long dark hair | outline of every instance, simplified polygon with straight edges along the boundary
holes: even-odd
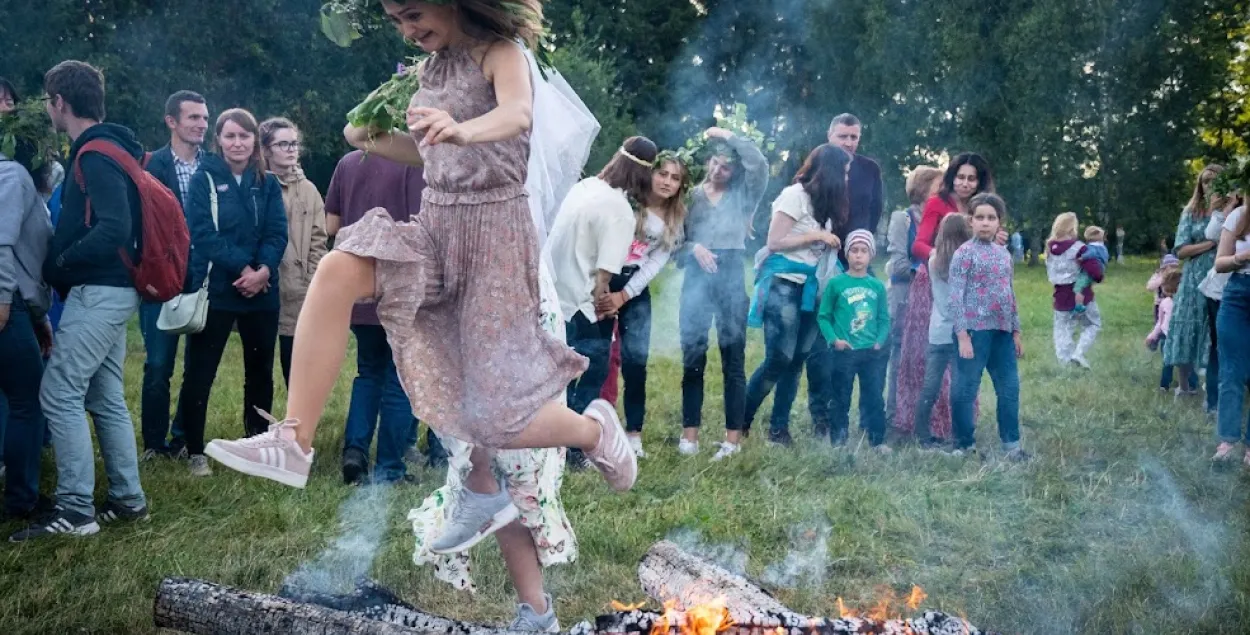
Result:
[[[850,154],[838,147],[828,144],[821,144],[810,153],[796,175],[793,183],[801,185],[811,199],[815,221],[823,228],[827,221],[832,220],[832,232],[840,235],[847,224],[849,215],[849,206],[847,180],[847,167],[852,159]]]
[[[994,192],[993,176],[989,163],[978,154],[965,152],[958,155],[954,158],[947,169],[943,178],[943,184],[938,196],[951,205],[956,207],[957,203],[954,197],[955,179],[960,168],[965,165],[972,165],[976,170],[978,182],[976,191],[974,195],[984,192]]]
[[[658,155],[658,149],[655,143],[646,137],[636,136],[627,139],[597,176],[612,187],[622,189],[637,213],[645,214],[645,206],[652,188],[652,167]]]

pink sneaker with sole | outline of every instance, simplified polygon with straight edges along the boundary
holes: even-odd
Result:
[[[601,435],[599,443],[594,449],[586,453],[587,458],[598,468],[610,486],[616,491],[628,491],[635,483],[638,474],[637,457],[615,410],[606,400],[594,400],[583,414],[600,423]]]
[[[306,453],[297,444],[295,431],[298,424],[297,419],[271,423],[267,432],[248,438],[234,441],[214,440],[205,447],[205,454],[227,467],[242,473],[272,480],[295,488],[305,488],[313,458],[313,450]]]

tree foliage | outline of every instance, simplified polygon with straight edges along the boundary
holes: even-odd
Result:
[[[552,58],[604,125],[587,170],[598,169],[624,137],[640,132],[671,148],[713,123],[716,109],[743,103],[758,128],[773,141],[774,189],[788,180],[807,151],[823,141],[832,115],[852,111],[866,123],[861,151],[882,163],[890,201],[902,202],[902,174],[909,168],[969,149],[989,158],[1015,223],[1036,237],[1059,211],[1075,210],[1090,222],[1125,225],[1135,248],[1150,245],[1171,229],[1191,185],[1193,164],[1242,153],[1250,142],[1246,2],[1238,0],[549,0]],[[301,124],[307,137],[307,172],[323,186],[343,146],[340,136],[344,113],[391,73],[410,51],[384,29],[370,30],[348,50],[320,35],[320,0],[256,0],[225,4],[187,1],[0,0],[5,18],[0,24],[1,72],[33,94],[45,69],[61,59],[80,58],[101,65],[109,81],[109,118],[133,126],[151,147],[165,141],[160,111],[166,94],[185,87],[206,94],[213,113],[238,104],[261,116],[286,115]]]

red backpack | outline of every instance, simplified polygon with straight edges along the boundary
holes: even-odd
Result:
[[[118,249],[123,262],[129,270],[136,290],[145,301],[167,302],[181,293],[187,271],[190,246],[190,235],[180,201],[165,185],[144,169],[150,156],[145,154],[142,166],[135,158],[115,144],[101,139],[88,141],[79,151],[73,167],[75,180],[85,196],[86,188],[80,162],[86,152],[99,152],[119,165],[137,187],[140,199],[141,215],[141,232],[139,260],[137,265],[132,262],[125,248]],[[91,212],[91,200],[87,197],[84,223],[90,226]]]

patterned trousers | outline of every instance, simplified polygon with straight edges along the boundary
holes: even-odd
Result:
[[[1080,314],[1068,311],[1054,311],[1054,343],[1056,357],[1061,364],[1067,363],[1076,358],[1083,358],[1093,344],[1101,327],[1101,316],[1096,302],[1091,302],[1086,307],[1086,311]],[[1082,330],[1078,340],[1075,334],[1079,327]]]

